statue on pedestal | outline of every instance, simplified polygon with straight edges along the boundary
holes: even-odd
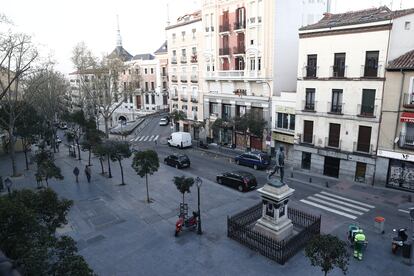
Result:
[[[284,174],[284,165],[285,155],[283,146],[280,146],[280,147],[276,154],[276,164],[273,170],[273,171],[268,174],[268,184],[272,186],[279,187],[281,187],[286,184],[283,182]],[[280,180],[276,179],[271,179],[271,178],[276,172],[279,173],[280,177]]]

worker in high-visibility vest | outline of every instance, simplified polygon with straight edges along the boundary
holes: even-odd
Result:
[[[355,235],[354,242],[354,257],[360,259],[358,260],[362,260],[363,255],[362,254],[362,250],[365,243],[366,238],[364,234],[362,229],[359,229],[357,234]]]

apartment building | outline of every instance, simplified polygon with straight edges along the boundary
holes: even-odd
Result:
[[[401,25],[396,23],[409,17],[414,10],[392,11],[385,7],[382,7],[340,14],[326,14],[318,23],[301,28],[300,32],[296,112],[295,151],[294,162],[296,167],[333,177],[366,183],[372,183],[374,177],[385,75],[385,68],[390,56],[402,51],[409,44],[413,42],[412,36],[400,29]],[[400,46],[394,46],[398,40]]]
[[[202,31],[201,16],[201,11],[196,12],[179,17],[174,24],[166,27],[168,46],[168,56],[169,60],[168,64],[170,99],[170,110],[182,110],[186,115],[186,119],[181,121],[176,124],[176,131],[181,131],[190,132],[194,140],[200,138],[203,133],[202,114],[203,110],[202,101],[202,90],[200,84],[200,78],[199,74],[200,70],[201,36]]]
[[[269,150],[274,149],[275,145],[271,138],[271,105],[272,97],[280,95],[282,91],[296,91],[296,67],[298,43],[297,30],[302,24],[303,17],[307,12],[302,1],[238,0],[205,0],[202,7],[203,27],[204,32],[203,45],[204,96],[204,116],[208,130],[208,135],[211,140],[222,144],[243,149]],[[265,120],[266,124],[262,133],[253,133],[252,129],[241,130],[235,121],[249,113],[256,121]],[[325,8],[321,4],[321,11]],[[298,11],[293,13],[285,11]]]

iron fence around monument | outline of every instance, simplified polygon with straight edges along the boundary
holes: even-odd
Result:
[[[237,241],[247,247],[283,265],[285,262],[299,251],[314,237],[320,234],[321,217],[309,214],[299,210],[298,209],[288,208],[288,218],[292,220],[296,233],[289,240],[277,241],[277,240],[262,234],[253,228],[255,222],[262,217],[262,202],[233,216],[227,218],[227,236],[232,239]]]

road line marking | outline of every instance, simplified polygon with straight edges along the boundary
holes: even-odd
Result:
[[[361,210],[367,212],[371,211],[370,210],[353,204],[344,202],[331,198],[328,197],[323,195],[317,194],[313,195],[315,196],[329,201],[335,202],[341,204],[345,206],[351,207],[355,209]]]
[[[337,198],[350,202],[361,205],[362,206],[364,206],[370,208],[375,208],[375,206],[374,206],[357,201],[353,200],[340,196],[323,191],[321,193],[329,196]]]
[[[159,136],[160,135],[156,135],[156,138],[155,136],[154,141],[158,140]]]
[[[149,138],[151,139],[148,139],[149,142],[153,140],[152,139],[156,136],[154,135],[153,135]]]
[[[321,203],[324,205],[326,205],[340,209],[344,211],[358,215],[362,215],[365,213],[358,211],[354,210],[349,208],[338,205],[334,203],[328,202],[322,199],[319,199],[315,197],[309,196],[308,199]]]
[[[145,137],[146,136],[142,136],[139,140],[139,141],[143,141]]]
[[[141,136],[137,136],[134,140],[135,142],[138,141],[138,140],[140,137]]]
[[[401,212],[409,214],[409,211],[401,209],[398,209],[399,212]]]
[[[133,142],[135,138],[131,138],[133,139],[130,139],[130,142]]]
[[[147,141],[149,137],[150,136],[145,136],[145,139],[142,141]]]
[[[330,212],[335,213],[339,215],[347,217],[355,220],[357,217],[340,211],[315,203],[302,199],[300,201],[306,204],[323,209]]]

